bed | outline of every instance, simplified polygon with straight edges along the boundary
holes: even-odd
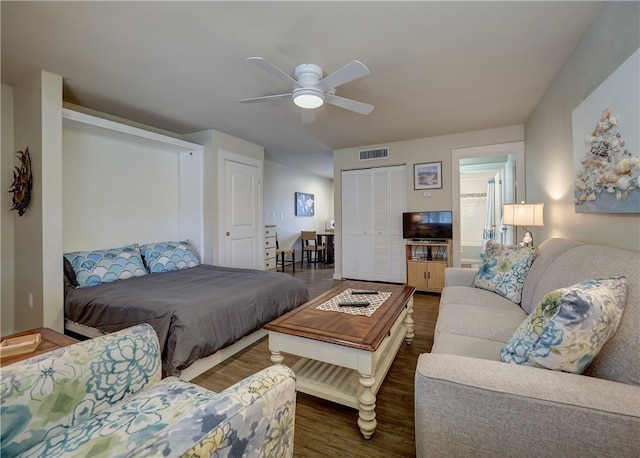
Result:
[[[76,288],[65,284],[65,329],[91,337],[97,333],[110,333],[143,322],[149,323],[156,330],[162,350],[163,372],[167,375],[184,376],[185,370],[203,358],[210,358],[224,349],[238,346],[240,342],[259,332],[264,324],[308,301],[308,291],[301,281],[286,274],[259,270],[231,268],[200,264],[195,267],[122,279],[89,287]],[[187,379],[197,375],[192,372]]]

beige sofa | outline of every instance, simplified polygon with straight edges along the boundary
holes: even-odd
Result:
[[[640,253],[555,238],[542,243],[525,281],[520,306],[494,293],[473,287],[476,269],[448,268],[445,274],[446,287],[442,293],[432,353],[420,355],[415,377],[416,452],[418,457],[455,456],[486,456],[543,457],[548,456],[639,457],[640,451]],[[500,362],[500,351],[519,325],[548,292],[590,279],[622,275],[627,277],[627,300],[619,327],[582,376],[580,375]]]

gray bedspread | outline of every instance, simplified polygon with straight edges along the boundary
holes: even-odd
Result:
[[[256,270],[227,268],[208,265],[201,265],[190,269],[153,274],[77,289],[67,286],[65,290],[65,318],[110,333],[143,322],[149,323],[156,330],[162,350],[163,370],[165,374],[179,376],[180,372],[201,357],[205,357],[255,331],[274,319],[308,301],[308,291],[301,281],[286,274]]]

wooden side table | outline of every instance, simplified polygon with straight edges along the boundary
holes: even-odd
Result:
[[[10,338],[22,336],[39,333],[41,334],[41,342],[35,350],[30,352],[12,356],[4,357],[0,358],[0,367],[1,367],[30,358],[49,351],[71,345],[78,342],[77,340],[48,328],[38,328],[18,333],[2,338],[0,341]]]

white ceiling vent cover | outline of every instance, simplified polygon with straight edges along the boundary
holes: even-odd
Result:
[[[382,159],[385,159],[389,157],[389,147],[380,148],[365,150],[359,150],[359,160],[362,161]]]

